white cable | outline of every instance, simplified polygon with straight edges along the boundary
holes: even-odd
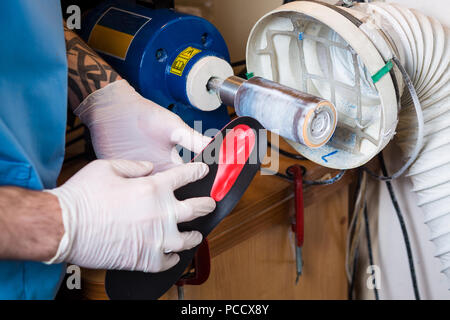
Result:
[[[360,185],[355,203],[355,205],[350,223],[348,229],[346,243],[346,259],[345,257],[346,264],[345,266],[347,278],[349,283],[351,282],[353,270],[353,263],[356,256],[356,251],[357,245],[359,241],[360,235],[360,229],[357,224],[361,221],[360,217],[364,207],[365,197],[367,185],[367,176],[363,171],[362,174]],[[353,237],[350,237],[353,229]]]

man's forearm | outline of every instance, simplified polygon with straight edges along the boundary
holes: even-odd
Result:
[[[64,30],[66,45],[68,65],[68,101],[72,111],[91,93],[121,78],[104,60],[100,57],[75,33],[65,26]]]
[[[37,261],[48,261],[55,255],[64,232],[64,228],[62,220],[61,209],[57,198],[53,195],[49,193],[37,191],[33,191],[15,187],[0,187],[0,259],[34,260]]]

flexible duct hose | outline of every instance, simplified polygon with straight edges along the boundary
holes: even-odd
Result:
[[[378,3],[372,3],[366,7],[364,11],[372,16],[375,22],[385,34],[389,34],[396,39],[395,45],[401,61],[411,78],[422,106],[424,121],[424,144],[418,158],[408,171],[408,175],[411,179],[418,198],[418,205],[423,209],[425,216],[425,223],[429,226],[431,233],[431,239],[437,248],[435,256],[439,258],[442,264],[442,272],[450,279],[450,82],[449,62],[450,58],[450,30],[431,17],[426,16],[415,10],[392,4]],[[417,138],[417,120],[410,94],[403,94],[396,137],[396,141],[406,157],[410,157]]]

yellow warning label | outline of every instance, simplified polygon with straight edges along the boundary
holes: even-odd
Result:
[[[182,51],[176,58],[172,64],[170,71],[170,73],[180,76],[182,76],[184,70],[187,64],[191,58],[197,54],[202,51],[202,50],[191,47],[188,47]]]

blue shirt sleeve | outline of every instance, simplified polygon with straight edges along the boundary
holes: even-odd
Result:
[[[33,0],[15,0],[13,1],[0,1],[0,40],[2,44],[0,52],[0,186],[12,185],[37,190],[55,187],[64,157],[64,145],[67,110],[67,66],[61,8],[58,0],[37,1]],[[0,261],[0,299],[50,299],[54,297],[61,278],[63,265],[48,266],[42,263],[18,261]]]

